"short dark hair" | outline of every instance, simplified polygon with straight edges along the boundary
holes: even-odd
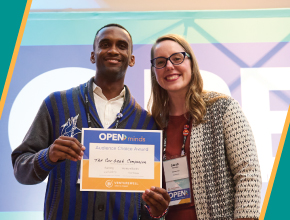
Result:
[[[100,28],[96,33],[93,44],[93,50],[95,50],[95,44],[96,38],[99,32],[103,29],[109,27],[116,27],[120,28],[124,30],[128,33],[130,37],[131,49],[131,54],[133,51],[133,44],[132,37],[128,30],[124,27],[120,25],[115,23],[110,23],[112,24],[108,24]]]

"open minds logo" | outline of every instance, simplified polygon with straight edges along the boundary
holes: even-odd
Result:
[[[100,133],[99,135],[99,139],[102,140],[108,140],[117,141],[121,141],[119,140],[123,141],[127,139],[127,136],[123,134],[109,133]]]
[[[125,134],[109,133],[100,133],[99,135],[99,139],[103,141],[105,140],[110,141],[124,141],[126,140],[130,142],[145,142],[145,138],[143,136],[139,137],[134,137],[136,136],[131,137],[127,137]]]

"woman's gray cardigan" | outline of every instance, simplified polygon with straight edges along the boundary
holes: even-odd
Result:
[[[218,219],[222,220],[242,218],[259,218],[260,204],[261,197],[260,193],[261,187],[261,176],[257,152],[253,135],[250,126],[237,101],[229,97],[220,98],[213,104],[208,106],[206,114],[204,118],[206,122],[192,128],[190,143],[191,173],[194,201],[198,220],[207,220]],[[219,94],[211,92],[209,96],[214,97]]]

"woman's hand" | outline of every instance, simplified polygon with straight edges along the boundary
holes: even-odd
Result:
[[[170,201],[170,197],[166,190],[162,188],[156,187],[151,187],[150,190],[148,189],[143,193],[142,198],[150,207],[150,211],[152,215],[157,217],[158,216],[162,215],[168,207]]]
[[[240,219],[235,219],[238,220],[254,220],[254,218],[238,218]]]

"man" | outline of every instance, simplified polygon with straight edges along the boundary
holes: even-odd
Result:
[[[94,50],[91,54],[91,62],[96,64],[96,76],[84,84],[66,91],[52,93],[42,104],[37,115],[22,144],[12,152],[12,158],[15,177],[22,184],[36,184],[41,182],[49,175],[44,207],[44,219],[96,219],[100,220],[107,219],[146,219],[153,217],[162,217],[168,206],[170,198],[165,190],[153,187],[142,195],[137,193],[113,193],[80,191],[80,186],[77,182],[80,168],[80,161],[84,153],[85,147],[80,143],[81,137],[80,131],[83,127],[135,129],[156,129],[156,125],[152,117],[138,105],[124,84],[125,75],[128,66],[133,67],[136,58],[132,55],[132,40],[128,31],[122,26],[115,24],[110,24],[103,27],[97,32],[94,42]],[[144,207],[144,200],[149,206],[149,213]]]

